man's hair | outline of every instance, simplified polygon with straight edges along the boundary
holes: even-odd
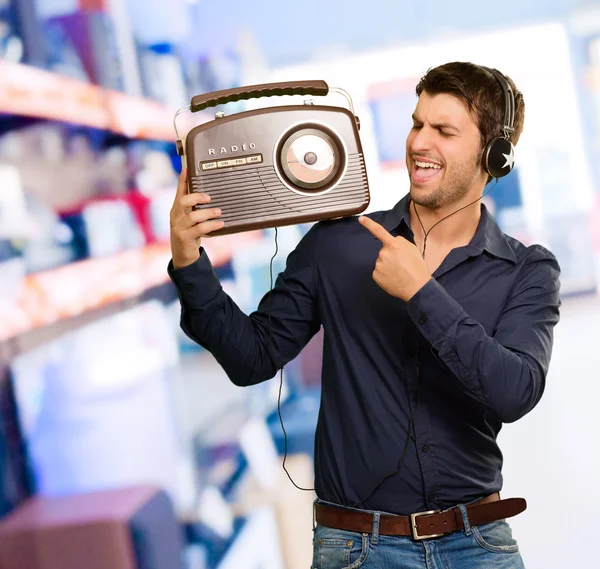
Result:
[[[504,91],[497,78],[490,72],[477,65],[467,62],[452,62],[430,69],[421,79],[416,88],[417,97],[424,91],[431,95],[442,94],[448,94],[453,95],[465,102],[471,112],[475,115],[481,136],[481,144],[482,150],[495,137],[503,134],[503,129],[505,108]],[[513,81],[505,75],[506,79],[511,87],[515,98],[515,108],[514,131],[510,136],[511,142],[516,145],[523,129],[524,117],[524,103],[522,94],[517,90]]]

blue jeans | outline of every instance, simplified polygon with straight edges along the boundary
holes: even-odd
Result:
[[[513,569],[525,569],[517,543],[513,538],[510,526],[503,520],[475,527],[470,526],[466,511],[462,505],[461,508],[465,529],[437,538],[416,541],[409,537],[380,535],[376,521],[371,533],[358,533],[330,528],[320,525],[314,526],[313,555],[312,569]]]

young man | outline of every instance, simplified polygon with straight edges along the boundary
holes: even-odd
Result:
[[[247,386],[272,378],[278,369],[296,356],[322,325],[324,330],[322,398],[315,442],[316,521],[313,568],[520,568],[524,565],[506,520],[526,508],[523,499],[500,500],[502,455],[495,440],[503,423],[517,421],[537,404],[544,389],[553,341],[553,329],[559,319],[559,268],[554,255],[539,245],[527,247],[502,232],[479,200],[491,177],[483,167],[487,142],[501,135],[506,119],[506,94],[499,78],[490,70],[468,63],[451,63],[430,70],[417,86],[418,99],[405,149],[411,192],[390,211],[314,224],[288,259],[286,269],[278,278],[271,297],[265,296],[256,312],[246,317],[222,290],[205,252],[199,248],[201,237],[221,226],[218,210],[188,211],[195,204],[209,202],[209,196],[187,193],[183,172],[171,214],[172,263],[168,270],[181,296],[183,329],[193,339],[211,351],[235,385]],[[524,104],[512,81],[506,78],[514,94],[514,127],[509,137],[515,145],[523,128]],[[504,155],[509,164],[513,152]]]

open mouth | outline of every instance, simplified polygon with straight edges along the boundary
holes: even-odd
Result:
[[[440,175],[444,168],[439,164],[427,161],[415,160],[413,166],[411,173],[411,179],[414,183],[423,184],[432,180]]]

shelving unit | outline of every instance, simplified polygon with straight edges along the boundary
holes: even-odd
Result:
[[[123,252],[109,257],[89,259],[50,270],[25,276],[16,303],[0,304],[0,363],[32,343],[16,340],[24,335],[37,338],[50,336],[74,327],[87,314],[101,315],[117,311],[119,306],[135,304],[137,299],[158,288],[170,285],[167,270],[170,253],[169,243],[161,243]],[[0,114],[63,122],[109,131],[127,138],[176,142],[173,120],[175,111],[158,102],[104,89],[91,84],[34,67],[0,60]],[[233,249],[242,242],[246,243],[260,236],[260,231],[205,240],[204,244],[215,267],[221,265],[230,259]],[[210,119],[210,114],[205,112],[183,117],[179,126],[185,129]]]

